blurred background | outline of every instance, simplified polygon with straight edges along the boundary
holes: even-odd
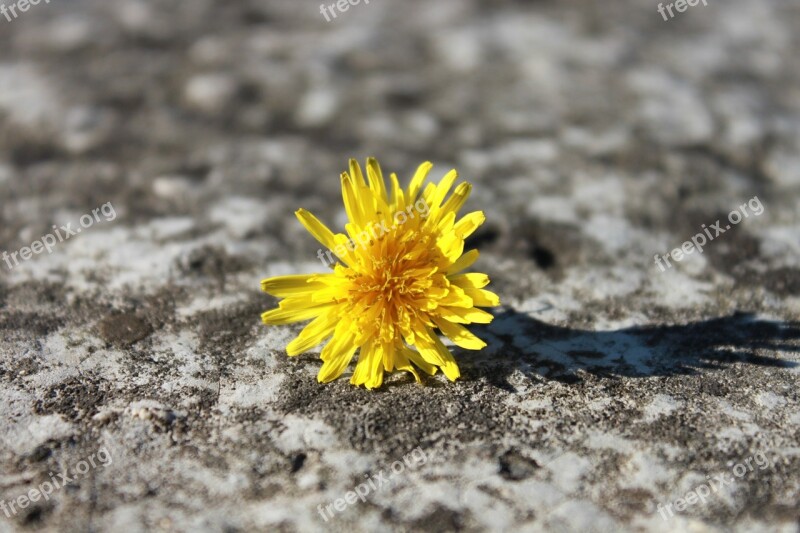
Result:
[[[707,0],[664,19],[655,1],[363,0],[359,2],[163,0],[52,0],[32,5],[1,0],[0,51],[0,251],[13,252],[110,201],[116,215],[15,266],[0,261],[0,501],[9,501],[104,448],[114,459],[51,497],[0,517],[0,530],[310,531],[567,531],[798,530],[798,319],[800,315],[800,42],[800,4],[792,0]],[[482,251],[476,270],[489,273],[504,304],[492,325],[475,330],[490,346],[480,354],[455,350],[465,379],[453,385],[437,375],[422,388],[396,374],[379,393],[353,389],[345,379],[323,387],[316,383],[317,355],[288,359],[283,348],[300,327],[264,328],[258,316],[277,302],[258,291],[262,277],[320,270],[316,243],[292,215],[301,206],[338,229],[345,223],[338,180],[349,159],[369,156],[407,183],[419,163],[432,160],[434,180],[453,167],[475,187],[465,211],[484,210],[488,221],[469,243]],[[713,501],[663,519],[656,510],[759,451],[771,457],[771,467],[745,477]],[[418,446],[430,455],[424,466],[326,521],[316,511]],[[653,262],[757,195],[764,208],[664,272]]]

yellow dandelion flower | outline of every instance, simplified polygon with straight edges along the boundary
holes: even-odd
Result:
[[[499,297],[484,288],[489,282],[488,276],[480,273],[463,273],[479,258],[477,249],[463,254],[465,241],[486,219],[482,211],[474,211],[456,221],[457,213],[467,200],[471,190],[470,183],[461,183],[448,195],[457,178],[455,169],[447,173],[437,185],[425,182],[432,165],[429,161],[420,165],[407,189],[401,189],[396,174],[391,174],[388,192],[378,161],[371,157],[366,164],[366,181],[358,163],[351,158],[348,171],[341,175],[343,201],[349,222],[345,227],[346,233],[335,234],[312,214],[302,209],[295,213],[302,224],[329,251],[317,253],[321,259],[326,255],[335,265],[331,273],[272,277],[261,282],[262,290],[281,299],[278,308],[262,313],[264,324],[279,325],[312,320],[286,348],[289,356],[298,355],[331,338],[321,351],[322,366],[318,375],[318,382],[327,383],[341,376],[358,350],[360,354],[350,383],[372,389],[382,386],[384,372],[408,371],[420,382],[417,368],[432,375],[440,368],[451,381],[461,376],[452,354],[440,339],[437,330],[461,348],[479,350],[486,344],[467,329],[466,324],[491,322],[494,315],[477,308],[499,306]]]

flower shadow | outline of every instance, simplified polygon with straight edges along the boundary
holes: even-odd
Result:
[[[581,373],[605,377],[644,377],[694,374],[704,370],[714,370],[736,363],[778,368],[797,368],[800,364],[786,358],[787,352],[800,353],[800,323],[763,320],[750,313],[738,312],[732,315],[681,325],[655,325],[637,326],[611,331],[590,331],[550,325],[523,314],[506,309],[489,325],[474,328],[474,332],[489,344],[482,352],[460,351],[457,357],[467,378],[483,378],[504,389],[515,390],[508,379],[516,372],[528,377],[574,383],[582,382]]]

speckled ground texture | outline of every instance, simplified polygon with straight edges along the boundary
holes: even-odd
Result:
[[[12,252],[110,201],[116,214],[11,270],[0,262],[0,504],[14,501],[59,473],[73,474],[74,482],[0,520],[0,531],[797,531],[800,524],[800,213],[800,4],[793,0],[707,1],[665,22],[652,1],[370,1],[326,22],[316,1],[86,1],[52,0],[0,24],[0,249]],[[393,374],[379,392],[353,388],[346,379],[318,385],[319,351],[289,359],[283,348],[301,327],[264,327],[258,315],[277,303],[258,289],[262,277],[321,270],[315,242],[292,216],[302,206],[338,228],[344,221],[337,179],[349,157],[370,155],[407,181],[419,162],[432,160],[435,179],[454,166],[475,188],[467,210],[484,209],[489,220],[470,242],[483,252],[476,269],[490,274],[503,303],[491,325],[474,328],[489,346],[480,353],[454,350],[464,378],[452,384],[438,374],[419,386],[406,374]],[[755,197],[763,208],[663,273],[653,261]],[[425,459],[325,521],[319,511],[414,451]],[[730,482],[679,513],[674,502],[720,474]],[[89,460],[107,452],[113,460],[75,475]],[[735,476],[755,456],[769,461]]]

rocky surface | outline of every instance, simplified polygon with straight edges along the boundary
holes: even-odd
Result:
[[[12,268],[0,262],[0,504],[17,503],[16,513],[0,514],[0,531],[796,531],[800,522],[800,365],[800,58],[800,5],[793,0],[708,1],[664,21],[652,1],[370,1],[326,21],[315,3],[280,1],[71,1],[40,3],[10,22],[0,17],[0,248],[10,253],[110,202],[82,232]],[[344,222],[337,181],[349,157],[369,154],[406,179],[422,160],[432,160],[436,177],[453,167],[475,185],[469,208],[485,210],[489,221],[471,243],[483,250],[478,269],[489,273],[504,304],[491,325],[475,329],[490,345],[478,354],[455,349],[464,378],[453,385],[439,375],[418,386],[408,375],[395,375],[376,393],[351,387],[345,378],[323,387],[314,380],[320,363],[315,353],[289,359],[283,349],[300,327],[265,328],[258,316],[277,302],[259,291],[259,280],[270,275],[320,270],[315,243],[292,216],[302,206],[336,227]],[[745,204],[750,216],[663,273],[654,261]],[[72,481],[22,508],[19,498],[61,474]],[[369,481],[378,484],[361,500],[324,509]]]

